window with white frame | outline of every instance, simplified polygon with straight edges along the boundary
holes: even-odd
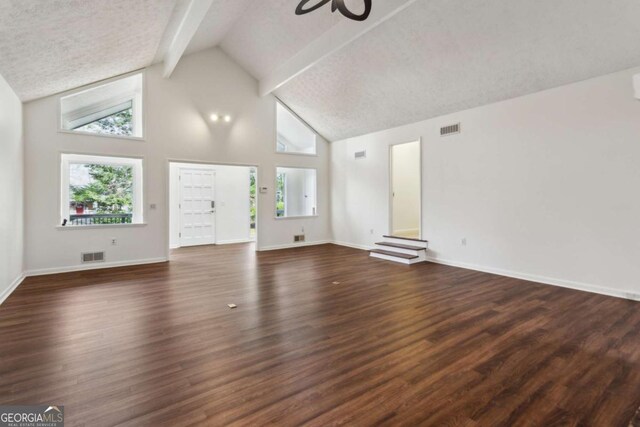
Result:
[[[276,127],[277,131],[276,150],[279,153],[298,154],[315,155],[316,151],[317,137],[315,132],[310,128],[299,118],[283,105],[278,102],[276,109]]]
[[[67,131],[105,135],[127,138],[143,138],[143,132],[143,74],[137,74],[65,96],[60,99],[61,129]]]
[[[139,224],[143,222],[143,173],[142,159],[68,154],[63,154],[61,165],[62,176],[61,195],[61,225],[66,226],[91,226],[125,224]]]
[[[317,215],[316,197],[317,191],[317,173],[315,169],[300,168],[278,167],[276,171],[276,218],[315,216]]]

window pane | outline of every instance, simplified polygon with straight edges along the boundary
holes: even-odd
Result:
[[[60,102],[61,120],[61,128],[65,130],[81,132],[129,137],[142,137],[142,102],[143,80],[142,74],[137,74],[61,98]]]
[[[143,159],[98,156],[75,154],[61,154],[62,183],[61,192],[61,215],[60,219],[63,226],[76,226],[114,224],[143,224]]]
[[[91,225],[132,223],[133,211],[133,166],[120,165],[87,164],[69,164],[69,225]]]
[[[277,168],[276,175],[276,217],[282,218],[287,217],[312,216],[317,215],[316,196],[316,169],[290,168]]]
[[[276,146],[277,152],[295,153],[302,154],[316,154],[316,134],[297,117],[282,105],[277,102],[277,137]]]
[[[85,132],[98,133],[106,133],[116,135],[133,136],[133,129],[132,116],[133,110],[131,108],[119,112],[74,129],[73,130]]]

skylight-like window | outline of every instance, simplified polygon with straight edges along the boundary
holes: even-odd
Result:
[[[143,138],[142,106],[143,92],[143,74],[137,74],[72,94],[61,98],[61,129],[65,131],[96,134],[129,138]]]
[[[280,103],[277,103],[277,124],[276,122],[277,131],[276,150],[279,153],[296,154],[316,155],[316,133],[294,114]]]

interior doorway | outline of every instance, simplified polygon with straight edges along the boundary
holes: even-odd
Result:
[[[252,166],[175,162],[169,161],[169,222],[170,248],[205,245],[213,245],[252,242],[257,240],[257,227],[258,207],[256,193],[258,182],[257,168]]]
[[[394,236],[421,239],[421,175],[421,140],[412,142],[390,145],[390,234]]]

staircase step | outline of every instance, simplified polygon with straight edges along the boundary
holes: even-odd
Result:
[[[379,242],[375,244],[377,245],[391,247],[401,249],[420,251],[426,250],[426,248],[424,247],[409,245],[395,243],[389,242]]]
[[[402,237],[390,235],[385,235],[382,237],[387,238],[389,238],[403,240],[418,242],[424,243],[428,243],[428,241],[426,240],[416,239],[414,238]]]
[[[374,253],[378,254],[383,255],[410,260],[418,258],[418,256],[416,255],[412,255],[401,253],[389,251],[375,249],[370,251],[370,253]]]

